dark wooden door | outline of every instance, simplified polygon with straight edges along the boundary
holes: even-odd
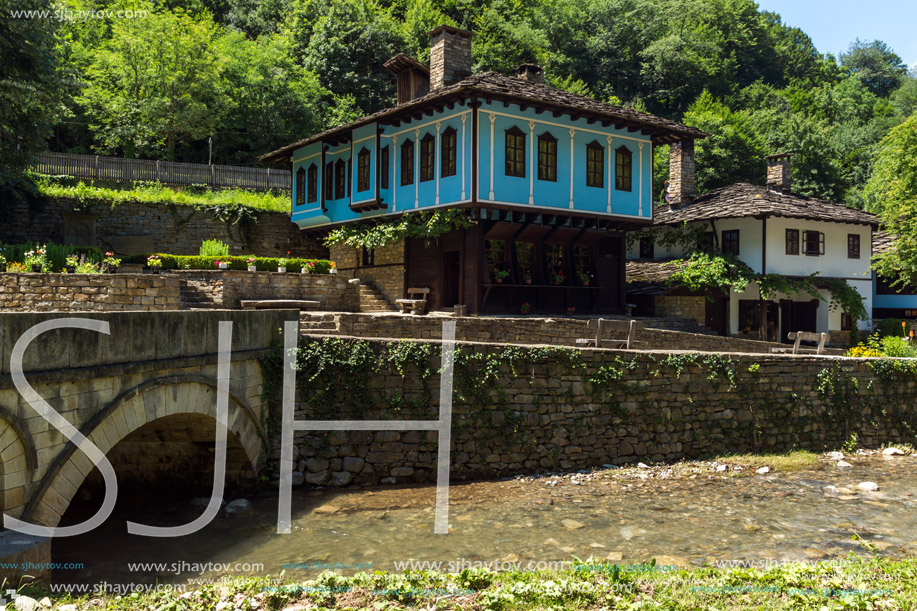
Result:
[[[717,295],[712,302],[707,300],[705,306],[705,325],[721,336],[727,335],[727,315],[726,310],[728,302],[722,295]]]
[[[596,278],[599,288],[598,309],[609,311],[621,311],[624,307],[623,299],[624,285],[624,266],[623,239],[616,237],[602,238],[598,243],[596,262]]]
[[[452,307],[459,303],[460,297],[460,251],[444,251],[442,255],[442,289],[440,307],[445,308]]]

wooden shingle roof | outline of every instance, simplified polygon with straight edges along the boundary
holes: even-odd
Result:
[[[762,218],[771,216],[843,223],[862,224],[878,227],[879,221],[876,215],[840,204],[803,196],[772,191],[765,187],[744,183],[737,183],[699,196],[689,205],[676,209],[661,207],[654,210],[654,223],[658,225],[671,225],[685,222],[749,217]]]
[[[884,231],[878,231],[873,234],[872,243],[872,252],[873,256],[887,253],[894,249],[896,239],[891,233]]]
[[[623,107],[613,105],[537,83],[492,71],[473,75],[455,84],[447,86],[410,101],[372,113],[348,124],[318,133],[261,156],[259,160],[269,162],[283,162],[291,159],[294,150],[315,142],[333,137],[374,122],[406,120],[413,116],[418,116],[434,107],[472,98],[487,100],[499,100],[537,109],[569,114],[597,122],[651,135],[655,143],[673,142],[683,138],[693,139],[706,137],[704,132],[669,119]]]

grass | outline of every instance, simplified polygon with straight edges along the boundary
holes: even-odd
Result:
[[[819,455],[805,450],[798,450],[780,454],[747,454],[725,455],[716,458],[717,462],[740,466],[750,469],[755,469],[766,466],[772,470],[784,472],[801,470],[815,466],[819,460]]]
[[[223,206],[228,207],[242,207],[275,212],[290,212],[290,200],[288,195],[271,192],[258,192],[236,189],[211,190],[197,186],[190,186],[181,190],[167,187],[157,183],[133,183],[131,188],[120,189],[97,186],[91,181],[87,183],[67,177],[55,177],[35,175],[34,179],[40,193],[47,197],[75,199],[81,202],[104,202],[113,205],[124,203],[161,203],[197,207]]]
[[[288,579],[248,578],[228,581],[186,591],[164,590],[118,596],[111,594],[78,597],[55,595],[46,586],[21,587],[20,593],[38,599],[51,595],[54,609],[69,603],[78,607],[114,611],[210,611],[217,608],[271,611],[293,608],[300,610],[457,610],[498,611],[640,609],[684,611],[706,609],[729,611],[752,609],[763,611],[792,610],[832,611],[837,610],[900,610],[917,608],[917,559],[897,560],[852,555],[833,562],[785,564],[764,570],[746,568],[663,571],[647,562],[639,572],[607,563],[593,563],[588,560],[560,571],[520,571],[494,572],[477,567],[450,574],[421,570],[400,574],[379,571],[346,577],[327,572],[310,581],[298,583]]]

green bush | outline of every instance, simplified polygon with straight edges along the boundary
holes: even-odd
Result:
[[[202,243],[198,254],[202,257],[229,257],[229,246],[221,241],[219,240],[207,240]]]
[[[889,336],[900,337],[904,337],[902,323],[908,324],[908,330],[909,328],[908,321],[897,318],[888,318],[880,321],[876,329],[876,331],[880,337],[885,337]]]
[[[67,255],[84,256],[84,261],[88,263],[98,263],[103,259],[102,251],[96,247],[61,245],[49,243],[44,245],[46,249],[46,255],[49,265],[49,271],[58,272],[66,266],[66,259]],[[26,252],[33,251],[42,246],[30,241],[23,244],[0,245],[0,253],[9,263],[24,263]]]
[[[190,269],[212,270],[217,268],[216,261],[228,263],[228,269],[237,270],[246,270],[248,265],[247,260],[253,258],[257,271],[276,271],[280,264],[281,258],[269,257],[253,257],[246,255],[236,256],[183,256],[159,253],[153,253],[160,257],[163,270]],[[299,273],[306,266],[307,273],[320,274],[326,274],[335,268],[335,263],[327,260],[296,258],[285,258],[287,272]],[[123,263],[146,263],[148,254],[127,256]]]
[[[881,346],[884,356],[891,357],[917,358],[917,349],[912,345],[910,341],[906,341],[903,337],[889,336],[881,338]]]

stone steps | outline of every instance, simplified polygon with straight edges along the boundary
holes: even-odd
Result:
[[[180,309],[215,309],[217,307],[212,298],[201,291],[195,286],[182,282],[179,287],[180,305]]]
[[[360,283],[359,290],[360,312],[377,312],[394,311],[394,309],[376,288],[370,284]]]
[[[333,314],[302,314],[300,318],[300,333],[331,335],[336,334],[340,331],[338,318]]]

